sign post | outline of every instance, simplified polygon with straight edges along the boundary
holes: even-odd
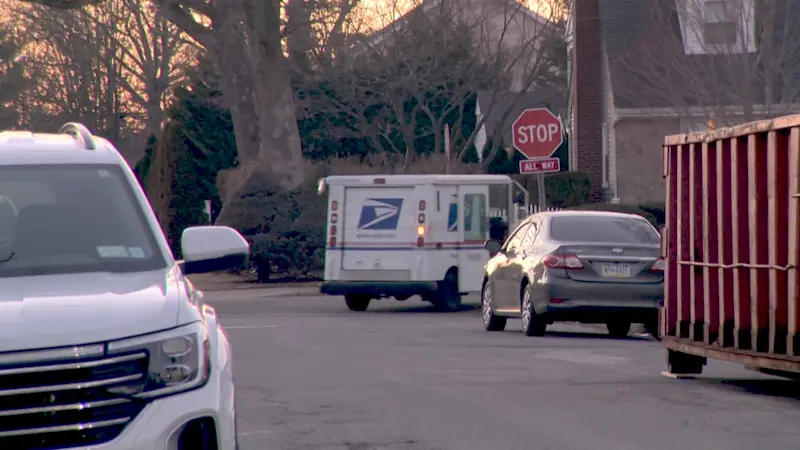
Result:
[[[545,173],[560,172],[560,159],[551,157],[563,142],[563,131],[560,119],[546,108],[531,108],[523,111],[513,124],[512,129],[513,144],[516,150],[523,154],[527,159],[520,162],[520,174],[536,174],[539,205],[540,210],[544,209],[546,205],[544,178]]]
[[[444,150],[446,159],[445,162],[446,166],[445,167],[445,173],[448,174],[450,173],[450,135],[449,124],[445,124],[444,131]]]
[[[537,185],[538,201],[539,211],[545,211],[546,207],[546,191],[545,193],[546,188],[544,180],[544,174],[540,173],[537,176]]]
[[[210,200],[204,200],[204,212],[208,215],[209,225],[213,225],[212,214],[212,201]]]

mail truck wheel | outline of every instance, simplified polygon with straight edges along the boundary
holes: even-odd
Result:
[[[346,295],[345,300],[348,308],[352,311],[356,311],[361,312],[366,311],[368,307],[371,300],[370,296],[358,295]]]
[[[443,280],[438,282],[438,288],[433,303],[440,309],[446,311],[458,311],[461,307],[461,295],[459,292],[457,275],[455,271],[449,271]]]

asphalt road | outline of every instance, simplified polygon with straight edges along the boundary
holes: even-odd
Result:
[[[473,308],[457,313],[438,313],[420,302],[374,301],[367,313],[348,312],[341,297],[265,297],[262,290],[207,292],[206,299],[217,308],[234,347],[241,450],[379,449],[384,450],[570,450],[781,449],[798,448],[800,437],[800,388],[794,383],[748,371],[737,365],[711,361],[698,380],[678,380],[664,377],[664,351],[657,342],[643,338],[609,339],[596,329],[573,324],[557,325],[544,338],[526,338],[518,331],[519,321],[510,321],[505,333],[486,333],[482,328],[478,309]]]

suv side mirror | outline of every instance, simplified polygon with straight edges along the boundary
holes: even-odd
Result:
[[[247,262],[249,255],[249,244],[241,234],[232,228],[224,226],[193,226],[185,229],[182,234],[181,246],[184,259],[183,270],[184,275],[221,271],[240,266]]]
[[[495,240],[488,240],[484,242],[484,247],[488,252],[489,250],[490,255],[493,256],[500,252],[502,245],[499,241]]]

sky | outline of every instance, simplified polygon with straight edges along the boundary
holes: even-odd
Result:
[[[368,23],[366,25],[370,28],[382,28],[398,18],[414,7],[420,4],[424,0],[363,0],[360,4],[359,13],[363,14]],[[550,16],[550,6],[554,0],[523,0],[522,3],[535,12],[544,17]]]

